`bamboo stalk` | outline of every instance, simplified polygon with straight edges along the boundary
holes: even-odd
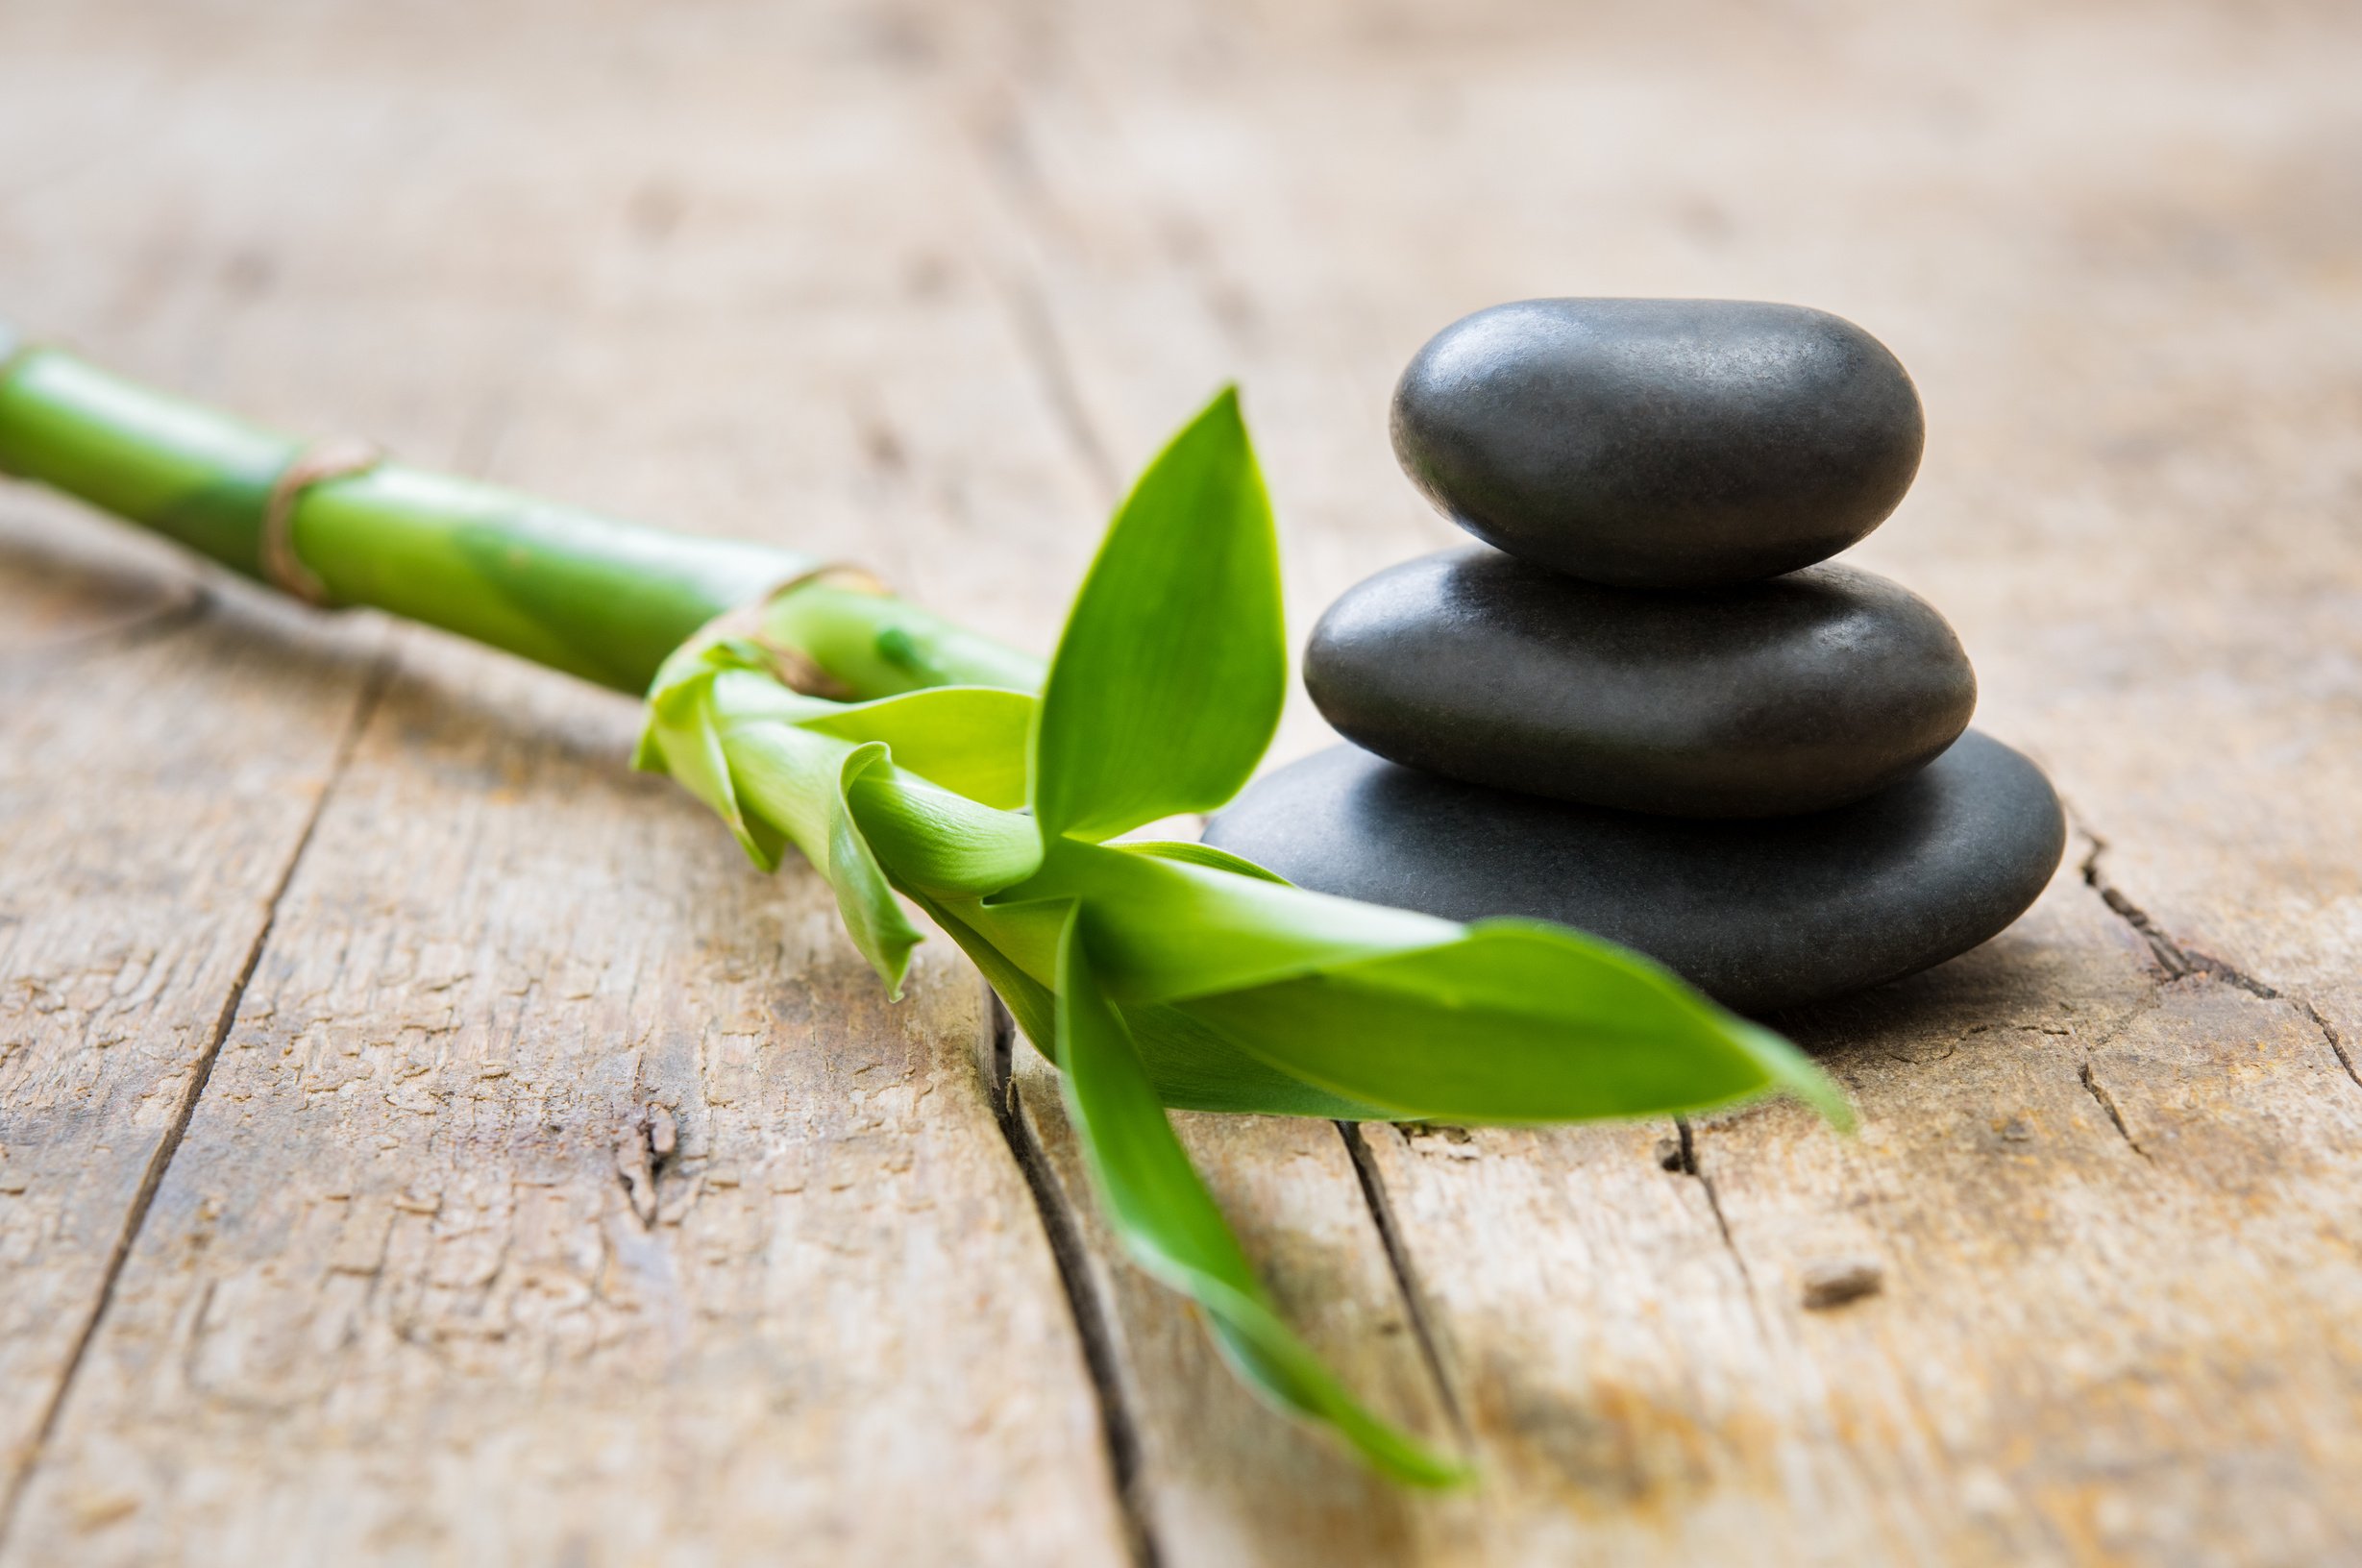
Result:
[[[1700,998],[1650,963],[1572,931],[1514,920],[1467,925],[1317,894],[1205,845],[1115,842],[1157,820],[1219,806],[1246,783],[1275,728],[1287,681],[1275,524],[1235,392],[1226,388],[1151,462],[1119,510],[1070,611],[1052,671],[892,598],[862,578],[784,551],[673,536],[404,466],[345,458],[150,392],[51,350],[12,351],[0,331],[0,468],[62,489],[304,599],[377,605],[628,691],[650,687],[637,765],[666,772],[710,806],[767,870],[795,849],[833,888],[849,939],[897,992],[920,935],[901,899],[921,905],[976,961],[1033,1041],[1067,1070],[1070,1113],[1119,1237],[1149,1274],[1196,1301],[1239,1374],[1281,1408],[1330,1430],[1380,1471],[1418,1485],[1454,1484],[1468,1472],[1364,1409],[1282,1321],[1163,1115],[1166,1105],[1299,1115],[1538,1121],[1666,1114],[1784,1089],[1844,1123],[1843,1097],[1793,1046]]]
[[[979,637],[894,596],[816,574],[825,562],[767,546],[672,533],[388,460],[286,493],[282,478],[312,450],[307,443],[132,383],[54,348],[20,347],[0,324],[0,472],[44,484],[159,533],[253,580],[290,590],[267,556],[265,530],[277,497],[287,549],[332,603],[369,606],[431,625],[621,691],[643,693],[664,658],[717,615],[757,603],[763,641],[800,653],[839,695],[870,698],[940,684],[986,684],[1034,690],[1042,678],[1041,661]],[[782,583],[796,586],[762,603]]]

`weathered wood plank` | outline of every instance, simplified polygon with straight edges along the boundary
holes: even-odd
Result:
[[[1118,1562],[1129,1555],[1096,1404],[1053,1258],[983,1085],[978,990],[945,943],[891,1009],[839,935],[826,893],[800,870],[766,883],[672,786],[624,772],[632,706],[415,633],[311,847],[5,1547],[10,1560],[326,1560],[421,1556],[484,1560],[772,1560],[790,1548],[853,1560]],[[1006,635],[1031,643],[1093,542],[1092,508],[1033,389],[1001,297],[967,253],[958,198],[911,201],[895,177],[955,162],[902,58],[852,17],[775,18],[722,39],[653,7],[606,31],[556,27],[556,15],[327,15],[294,37],[258,18],[183,40],[173,20],[132,10],[51,19],[49,68],[99,80],[188,43],[174,78],[176,135],[106,165],[107,199],[12,210],[43,254],[105,245],[124,209],[178,207],[166,187],[202,164],[209,191],[200,243],[144,259],[167,310],[213,309],[232,277],[252,319],[222,324],[222,378],[134,365],[304,427],[354,422],[410,453],[612,505],[858,558]],[[163,694],[268,732],[270,687],[244,667]],[[305,649],[249,621],[234,640],[251,668],[303,667]],[[697,73],[695,111],[642,124],[622,104],[668,104],[674,67]],[[73,299],[12,279],[19,313]],[[218,796],[220,765],[197,758],[186,784]],[[381,372],[370,398],[346,395],[357,362]],[[404,110],[431,88],[441,118],[424,127]],[[93,338],[122,308],[99,299],[85,327]]]
[[[755,1560],[786,1542],[881,1560],[1120,1560],[1094,1408],[1052,1264],[982,1088],[979,995],[963,967],[937,953],[892,1008],[837,933],[825,890],[811,876],[755,879],[671,786],[618,770],[630,706],[415,635],[283,903],[277,931],[30,1493],[9,1550],[13,1559],[331,1561],[417,1550],[488,1560]]]
[[[2261,29],[2209,8],[2028,18],[1858,12],[1812,31],[1720,12],[1669,55],[1657,27],[1503,7],[1449,23],[1237,16],[1182,6],[1033,50],[1001,136],[1067,266],[1053,291],[1089,401],[1119,430],[1200,381],[1242,370],[1294,545],[1297,618],[1376,565],[1452,539],[1390,471],[1382,420],[1390,375],[1423,334],[1466,307],[1532,292],[1690,293],[1800,298],[1858,316],[1895,344],[1929,398],[1931,453],[1914,498],[1860,555],[1929,593],[1957,621],[1984,675],[1983,723],[2039,751],[2110,847],[2099,870],[2164,933],[2158,952],[2070,871],[2026,926],[1939,974],[1793,1024],[1855,1083],[1869,1129],[1847,1144],[1779,1110],[1674,1129],[1366,1135],[1451,1380],[1493,1471],[1476,1555],[1497,1560],[1744,1559],[2297,1560],[2351,1553],[2362,1528],[2328,1479],[2362,1447],[2351,1347],[2354,1091],[2330,1031],[2349,1039],[2353,894],[2355,546],[2337,519],[2356,475],[2351,275],[2322,263],[2351,236],[2350,96],[2326,62],[2351,47],[2350,20],[2311,12]],[[1882,1292],[1808,1311],[1806,1286],[1862,1262]],[[2280,1002],[2202,975],[2210,954],[2295,996]],[[1284,749],[1327,740],[1298,712]],[[2269,77],[2273,110],[2253,113],[2246,83]]]
[[[2036,748],[2106,842],[2094,870],[2116,909],[2071,874],[2010,937],[1908,987],[1794,1022],[1854,1083],[1868,1120],[1837,1141],[1789,1112],[1560,1133],[1366,1132],[1370,1163],[1492,1485],[1470,1509],[1380,1497],[1320,1447],[1254,1409],[1207,1353],[1194,1324],[1107,1253],[1081,1282],[1118,1360],[1115,1406],[1143,1445],[1141,1508],[1171,1559],[1277,1557],[1330,1527],[1366,1556],[2305,1560],[2350,1555],[2362,1533],[2336,1479],[2362,1449],[2351,1321],[2355,1098],[2352,17],[2337,8],[1569,14],[1506,3],[1430,13],[1293,6],[737,14],[551,12],[297,27],[91,7],[49,11],[0,92],[0,282],[134,368],[316,425],[332,404],[467,464],[626,509],[797,539],[876,564],[929,600],[1041,647],[1087,549],[1102,486],[1220,380],[1240,375],[1290,525],[1298,625],[1348,581],[1452,538],[1391,472],[1382,423],[1394,370],[1458,311],[1549,291],[1730,294],[1805,299],[1888,338],[1920,378],[1931,413],[1917,492],[1862,555],[1931,596],[1959,625],[1985,680],[1984,723]],[[409,831],[336,808],[93,1358],[19,1553],[128,1553],[185,1525],[206,1542],[489,1556],[560,1541],[514,1496],[612,1527],[593,1557],[709,1504],[690,1543],[775,1542],[831,1515],[813,1489],[775,1503],[724,1491],[698,1458],[743,1438],[856,1494],[892,1469],[799,1447],[820,1406],[753,1420],[720,1366],[823,1367],[836,1390],[879,1388],[895,1339],[976,1354],[964,1325],[920,1333],[963,1231],[940,1213],[899,1269],[845,1275],[826,1327],[789,1310],[775,1261],[814,1234],[875,1252],[885,1232],[848,1191],[814,1200],[709,1180],[729,1149],[875,1171],[876,1134],[908,1132],[909,1171],[884,1173],[951,1215],[1024,1214],[958,1064],[978,1021],[940,954],[916,1038],[856,1003],[823,907],[791,891],[803,970],[828,997],[812,1013],[937,1091],[858,1127],[855,1063],[682,1062],[770,998],[727,915],[780,907],[741,887],[692,814],[604,771],[620,711],[409,640],[392,705],[364,739],[367,799],[446,801],[451,835],[406,866],[392,918],[340,901],[337,875],[392,863]],[[1341,1147],[1319,1126],[1188,1126],[1222,1195],[1298,1320],[1395,1412],[1439,1420]],[[1028,1282],[988,1308],[1064,1368],[1011,1444],[954,1443],[890,1388],[865,1430],[967,1469],[923,1502],[1056,1497],[983,1538],[1087,1555],[1115,1549],[1095,1433],[1040,1253],[991,1237],[977,1247]],[[234,705],[231,667],[279,646],[244,629],[181,664],[118,630],[169,599],[51,595],[27,644],[86,632],[160,706]],[[643,1230],[601,1131],[738,1073],[750,1087],[697,1131],[709,1182]],[[613,875],[666,846],[696,861],[658,930],[630,931],[566,868],[565,834],[628,821],[644,849],[595,845]],[[305,1111],[306,1020],[370,1018],[381,1160],[349,1137],[363,1089]],[[583,954],[714,985],[706,999],[555,993]],[[1061,1222],[1091,1229],[1046,1076],[1021,1074]],[[576,1319],[516,1283],[565,1280],[578,1250],[622,1238]],[[262,856],[154,907],[253,909]],[[1808,1279],[1858,1261],[1877,1265],[1879,1293],[1807,1311]],[[144,1015],[161,1041],[220,991],[219,965]],[[443,967],[366,973],[330,944],[399,941]],[[88,906],[45,903],[43,954],[86,949]],[[55,1387],[58,1335],[46,1318],[3,1344]],[[285,1235],[201,1218],[208,1191],[245,1193]],[[426,1114],[391,1106],[408,1054],[447,1091]],[[244,1117],[318,1129],[283,1148],[235,1141]],[[579,953],[529,915],[572,891]],[[89,1183],[92,1224],[119,1226],[126,1182]],[[547,978],[507,998],[461,954]],[[89,1274],[37,1223],[23,1257]],[[685,1350],[651,1321],[690,1301]],[[1300,703],[1283,751],[1326,737]]]
[[[1471,1132],[1464,1146],[1373,1133],[1373,1146],[1476,1426],[1502,1480],[1493,1544],[1512,1557],[1574,1531],[1648,1557],[1738,1549],[1767,1531],[1787,1545],[1753,1556],[1812,1561],[1833,1554],[2003,1562],[2179,1558],[2316,1560],[2340,1555],[2360,1524],[2317,1468],[2353,1443],[2357,1361],[2335,1329],[2362,1290],[2349,1224],[2358,1178],[2344,1159],[2362,1111],[2300,1014],[2206,979],[2160,985],[2087,891],[2069,878],[2018,932],[1934,975],[1797,1024],[1847,1081],[1865,1115],[1860,1139],[1834,1140],[1784,1107],[1703,1121],[1688,1141],[1694,1177],[1643,1131]],[[1809,1306],[1810,1282],[1859,1262],[1880,1289],[1849,1305]],[[1554,1248],[1520,1245],[1546,1229]]]
[[[169,1156],[317,801],[366,680],[366,648],[283,627],[301,658],[285,657],[235,621],[208,615],[188,577],[124,578],[119,562],[79,577],[58,569],[76,554],[38,537],[53,528],[71,536],[77,525],[20,495],[0,502],[0,579],[13,644],[0,659],[6,744],[0,747],[0,1439],[7,1447],[0,1485],[12,1491],[100,1303],[145,1192]]]
[[[1343,1451],[1270,1411],[1229,1372],[1196,1313],[1129,1262],[1100,1217],[1062,1101],[1055,1069],[1021,1044],[1013,1082],[1014,1102],[1088,1251],[1088,1278],[1119,1360],[1119,1397],[1139,1447],[1136,1491],[1162,1561],[1170,1564],[1292,1564],[1344,1554],[1383,1562],[1415,1550],[1440,1554],[1468,1533],[1472,1511],[1463,1499],[1443,1505],[1376,1479]],[[1319,1119],[1176,1115],[1182,1139],[1291,1323],[1369,1407],[1446,1452],[1461,1443],[1337,1127]]]
[[[1114,1391],[1135,1450],[1130,1484],[1160,1560],[1171,1565],[1286,1564],[1337,1556],[1380,1561],[1448,1555],[1470,1536],[1473,1505],[1407,1492],[1374,1477],[1330,1442],[1277,1416],[1236,1381],[1191,1307],[1133,1267],[1099,1216],[1052,1068],[1021,1041],[1016,1049],[1012,1102],[1069,1222],[1086,1246],[1087,1283],[1119,1368]],[[1447,1452],[1463,1443],[1343,1134],[1323,1120],[1179,1115],[1178,1133],[1292,1324],[1370,1408]],[[1116,373],[1120,345],[1099,336],[1107,320],[1076,306],[1099,247],[1141,241],[1133,227],[1149,209],[1128,202],[1084,211],[1062,204],[1050,162],[1064,149],[1045,146],[1023,104],[1038,86],[1021,58],[970,86],[969,118],[998,206],[996,231],[1011,299],[1044,382],[1053,390],[1076,462],[1106,483],[1136,469],[1219,381],[1192,385],[1174,375],[1170,341],[1227,340],[1219,315],[1188,292],[1135,302],[1129,328],[1155,323],[1156,352]]]
[[[0,1039],[10,1046],[0,1079],[9,1199],[0,1433],[7,1445],[0,1493],[12,1502],[152,1189],[178,1139],[289,870],[362,704],[382,628],[320,623],[237,594],[218,600],[205,576],[164,549],[17,488],[0,496],[0,546],[6,552],[0,674],[5,699],[0,872]],[[172,201],[122,200],[100,174],[162,69],[60,47],[0,51],[0,292],[10,312],[70,340],[103,331],[128,367],[205,392],[221,388],[223,347],[257,284],[235,201],[200,213]],[[449,442],[458,419],[447,408],[407,408],[361,391],[354,407],[392,436],[432,447]],[[245,394],[274,403],[289,395],[288,378],[265,374],[243,384]],[[172,189],[185,171],[167,167],[137,177],[141,189]],[[289,346],[266,323],[246,347]]]

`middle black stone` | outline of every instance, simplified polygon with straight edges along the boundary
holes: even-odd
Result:
[[[1614,588],[1574,580],[1483,548],[1431,555],[1383,572],[1345,593],[1318,622],[1306,651],[1304,680],[1322,715],[1349,740],[1402,765],[1512,791],[1621,809],[1690,817],[1772,817],[1815,811],[1861,799],[1921,769],[1962,734],[1975,705],[1975,677],[1956,637],[1933,607],[1895,583],[1854,568],[1827,563],[1743,586],[1678,593]]]

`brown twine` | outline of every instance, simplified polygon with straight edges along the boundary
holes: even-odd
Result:
[[[710,636],[750,645],[762,653],[772,674],[796,693],[843,701],[855,695],[828,674],[803,649],[774,640],[764,628],[764,616],[769,607],[796,590],[817,584],[885,598],[892,591],[879,579],[863,568],[842,563],[824,565],[784,580],[760,595],[709,620],[692,641]]]
[[[309,444],[276,478],[266,498],[259,536],[260,562],[266,580],[284,593],[317,608],[335,608],[339,605],[317,576],[300,558],[293,544],[293,520],[305,493],[317,484],[368,473],[383,462],[384,454],[376,445],[356,438],[334,437]]]

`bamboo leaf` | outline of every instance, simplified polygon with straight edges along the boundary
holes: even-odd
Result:
[[[896,766],[988,806],[1012,811],[1025,805],[1029,731],[1038,700],[1031,693],[974,686],[935,687],[864,702],[843,703],[788,690],[766,670],[735,667],[718,670],[712,677],[717,707],[732,723],[771,719],[853,742],[880,741],[892,747]],[[726,643],[712,653],[717,661],[732,658]]]
[[[940,898],[922,890],[906,886],[902,890],[968,955],[1007,1008],[1024,1035],[1048,1056],[1055,1037],[1054,1001],[1049,986],[1030,975],[964,917],[973,917],[980,907],[973,900],[962,901]]]
[[[794,844],[831,885],[849,936],[898,1000],[911,948],[920,941],[853,815],[847,795],[865,772],[886,760],[887,749],[881,743],[855,744],[810,732],[791,724],[768,723],[743,725],[729,732],[727,747],[731,780],[749,822],[764,824]]]
[[[1046,683],[1033,739],[1033,807],[1043,836],[1100,840],[1168,816],[1214,809],[1242,788],[1270,740],[1285,698],[1286,658],[1275,538],[1268,502],[1233,389],[1226,389],[1153,462],[1119,509],[1072,607]]]
[[[1390,1107],[1396,1115],[1503,1123],[1610,1118],[1704,1108],[1776,1088],[1793,1092],[1842,1127],[1852,1119],[1843,1096],[1812,1064],[1784,1040],[1722,1010],[1646,959],[1578,933],[1538,922],[1500,920],[1478,923],[1445,944],[1342,965],[1259,987],[1194,998],[1185,1009],[1273,1066],[1341,1094]]]
[[[638,770],[666,772],[721,817],[752,862],[764,871],[776,870],[786,841],[767,824],[750,821],[741,808],[722,739],[710,671],[701,668],[668,683],[661,682],[648,700],[646,723],[632,763]]]
[[[1393,1120],[1393,1114],[1366,1102],[1351,1099],[1288,1073],[1236,1045],[1214,1028],[1176,1006],[1149,1005],[1119,1008],[1163,1103],[1176,1110],[1316,1117],[1332,1120]]]
[[[1237,854],[1208,844],[1187,841],[1127,841],[1121,847],[1135,853],[1229,871],[1240,875],[1292,887],[1285,877]]]
[[[1505,1122],[1628,1116],[1705,1108],[1768,1090],[1787,1090],[1842,1124],[1849,1114],[1833,1086],[1792,1046],[1705,999],[1653,962],[1594,937],[1538,921],[1496,920],[1469,926],[1359,903],[1127,846],[1051,844],[1039,874],[985,903],[997,913],[1081,900],[1097,975],[1127,1014],[1167,1005],[1285,1076],[1390,1116]],[[1044,910],[1023,934],[1039,973],[1049,916]]]
[[[849,797],[866,838],[898,881],[945,895],[983,895],[1031,877],[1042,860],[1042,845],[1030,820],[1018,813],[995,810],[890,763],[871,766],[852,785]]]
[[[1014,811],[1027,803],[1028,736],[1039,700],[1031,694],[985,687],[935,687],[877,701],[847,705],[804,721],[804,727],[849,740],[883,742],[891,747],[896,767],[992,808]]]
[[[1258,985],[1343,962],[1432,946],[1456,938],[1462,927],[1433,917],[1315,894],[1279,881],[1118,845],[1097,845],[1061,841],[1046,845],[1042,869],[1032,879],[992,899],[996,904],[1084,899],[1090,912],[1094,948],[1110,992],[1126,1004],[1169,1002]]]
[[[1069,1109],[1110,1220],[1130,1255],[1151,1275],[1198,1303],[1208,1314],[1218,1343],[1243,1380],[1280,1408],[1333,1430],[1371,1464],[1396,1479],[1424,1485],[1452,1485],[1469,1479],[1466,1467],[1435,1453],[1363,1409],[1278,1317],[1245,1256],[1176,1138],[1125,1026],[1099,989],[1084,940],[1079,909],[1069,918],[1062,937],[1055,1017]]]
[[[828,849],[824,867],[851,939],[887,986],[890,999],[899,1000],[910,951],[923,938],[910,922],[851,813],[847,794],[863,772],[887,756],[884,746],[873,743],[856,748],[843,760],[828,818]]]
[[[1261,1114],[1354,1120],[1388,1119],[1393,1113],[1337,1094],[1290,1075],[1235,1044],[1211,1025],[1169,1005],[1119,1008],[1162,1103],[1174,1109],[1234,1114]],[[975,899],[942,898],[904,885],[902,890],[971,957],[1008,1007],[1028,1040],[1053,1064],[1057,1061],[1050,986],[1055,974],[1055,937],[1063,931],[1063,908],[1047,904],[993,907]],[[1016,937],[1011,926],[1032,927],[1046,917],[1055,919],[1038,978],[1010,955],[1012,949],[1032,947],[1031,931]]]

